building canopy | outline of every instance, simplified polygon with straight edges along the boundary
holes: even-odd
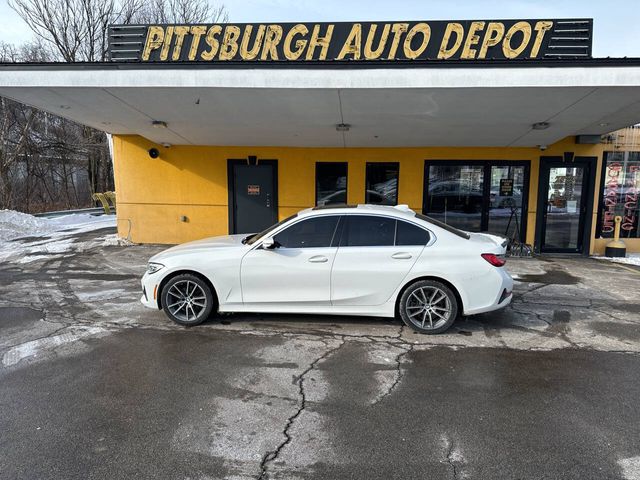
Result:
[[[591,59],[592,19],[491,21],[304,24],[146,25],[111,26],[109,41],[112,62],[93,64],[0,64],[0,95],[114,134],[140,135],[159,144],[351,147],[446,146],[546,146],[570,135],[599,135],[640,122],[640,59]]]

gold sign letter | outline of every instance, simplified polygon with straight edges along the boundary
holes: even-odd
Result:
[[[532,33],[531,26],[528,22],[522,21],[516,23],[510,28],[505,36],[502,47],[503,49],[504,56],[509,59],[517,58],[524,50],[527,46],[531,38]],[[523,38],[521,43],[518,47],[514,49],[511,44],[512,36],[518,32],[523,32]]]
[[[498,44],[502,39],[504,35],[505,29],[504,24],[499,22],[490,22],[487,27],[483,41],[477,58],[480,59],[485,59],[488,49]]]
[[[479,35],[477,35],[477,32],[483,30],[486,22],[478,21],[473,21],[470,26],[464,45],[460,58],[463,59],[474,59],[476,55],[476,50],[472,47],[478,44],[480,39]]]
[[[382,31],[381,35],[380,40],[376,49],[374,51],[372,46],[377,26],[376,24],[371,24],[367,37],[364,48],[364,55],[367,60],[377,59],[381,56],[383,52],[387,42],[391,26],[390,24],[385,24]]]
[[[359,60],[360,56],[362,41],[362,33],[361,24],[355,23],[352,28],[336,60],[344,59],[349,54],[353,55],[353,60]]]
[[[172,61],[178,61],[180,58],[183,44],[185,35],[189,32],[190,27],[186,26],[176,26],[175,29],[176,40],[173,51],[172,56]]]
[[[163,27],[157,26],[151,26],[148,28],[148,32],[146,41],[142,56],[142,61],[148,61],[150,56],[151,51],[159,48],[162,46],[164,34],[164,30]]]
[[[309,31],[305,25],[301,24],[297,24],[287,33],[283,47],[285,57],[289,60],[297,60],[302,54],[307,44],[307,40],[299,39],[295,41],[295,49],[292,49],[293,38],[297,35],[306,36]]]
[[[407,31],[408,27],[408,23],[397,23],[393,25],[391,30],[394,35],[389,52],[388,59],[392,60],[395,59],[395,55],[396,55],[400,40],[401,35]]]
[[[538,21],[533,29],[537,32],[534,42],[530,56],[530,58],[536,58],[538,54],[544,37],[546,32],[551,29],[553,25],[553,21]]]
[[[281,40],[283,35],[283,31],[282,26],[275,24],[268,26],[266,31],[265,40],[263,47],[261,58],[262,60],[266,60],[270,56],[272,60],[278,60],[277,46]]]
[[[225,60],[232,60],[235,56],[238,51],[238,39],[240,35],[240,28],[234,25],[227,25],[224,32],[222,44],[220,48],[219,59],[224,61]]]
[[[404,53],[406,58],[411,59],[418,58],[426,49],[430,40],[431,32],[430,26],[426,23],[418,23],[409,30],[404,42]],[[413,50],[411,46],[412,39],[419,33],[421,33],[423,38],[420,46],[417,50]]]
[[[318,56],[318,60],[326,60],[334,28],[333,24],[328,25],[326,33],[324,37],[319,37],[320,25],[315,24],[313,29],[306,56],[306,60],[314,60],[314,55],[316,47],[321,47],[320,55]]]
[[[190,61],[194,61],[196,57],[199,45],[201,38],[206,32],[206,26],[191,26],[192,41],[191,46],[188,57]]]
[[[165,33],[165,37],[164,41],[160,55],[160,60],[165,62],[168,58],[169,50],[171,45],[172,37],[173,39],[174,26],[167,26]]]
[[[208,31],[205,40],[210,49],[201,53],[201,58],[206,61],[211,61],[216,55],[218,51],[219,47],[219,42],[216,37],[222,32],[222,27],[219,25],[213,25]]]
[[[253,28],[253,25],[246,25],[245,28],[240,48],[240,55],[243,60],[254,60],[258,55],[260,51],[266,28],[265,25],[259,25],[255,40],[252,48],[250,50],[248,46]]]
[[[447,59],[453,56],[459,48],[462,42],[464,35],[464,27],[459,23],[448,23],[441,44],[438,55],[438,59]],[[451,47],[449,47],[449,42],[452,33],[455,33],[456,39]]]

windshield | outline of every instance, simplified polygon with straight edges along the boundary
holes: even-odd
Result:
[[[252,245],[263,237],[290,220],[297,217],[297,213],[290,216],[273,225],[259,233],[247,236],[243,241],[244,244]]]
[[[416,213],[416,217],[422,220],[426,221],[435,225],[443,229],[460,237],[468,240],[471,236],[469,234],[463,231],[458,229],[438,220],[428,216],[422,214]]]

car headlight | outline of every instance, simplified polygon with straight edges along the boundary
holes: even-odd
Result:
[[[147,273],[149,274],[153,274],[160,270],[160,269],[164,268],[164,265],[157,263],[149,262],[147,265]]]

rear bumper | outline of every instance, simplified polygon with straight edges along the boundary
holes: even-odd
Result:
[[[464,315],[473,315],[497,310],[505,307],[510,304],[513,298],[513,280],[503,267],[498,269],[501,278],[495,299],[491,304],[469,310],[465,310]]]

